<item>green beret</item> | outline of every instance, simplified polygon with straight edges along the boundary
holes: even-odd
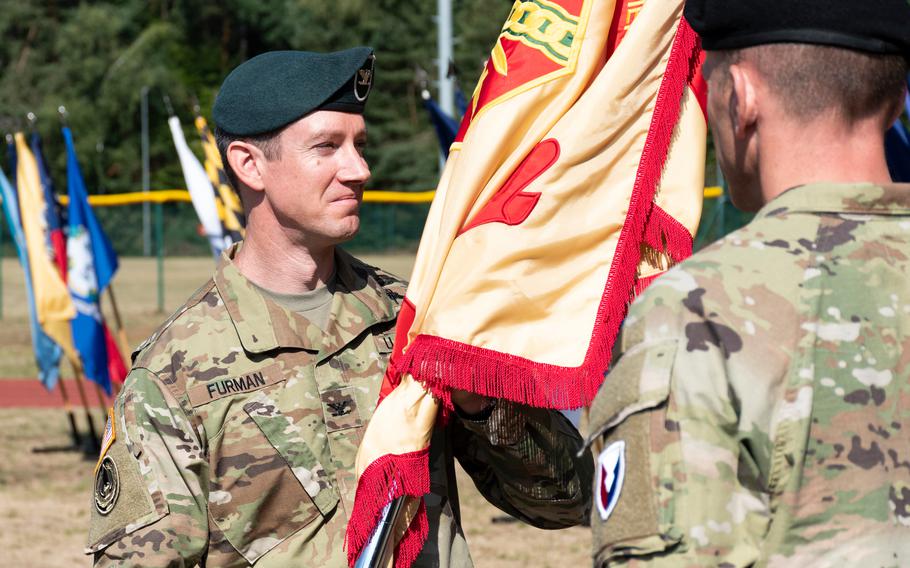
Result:
[[[274,51],[261,54],[239,65],[224,80],[213,107],[213,121],[222,130],[236,136],[250,136],[274,131],[316,110],[334,110],[352,113],[362,113],[372,85],[375,58],[370,47],[357,47],[338,52],[320,53],[297,51]]]
[[[770,43],[802,43],[826,45],[879,54],[903,54],[910,57],[910,3],[905,0],[686,0],[684,11],[685,19],[701,37],[703,47],[708,50],[738,49]]]

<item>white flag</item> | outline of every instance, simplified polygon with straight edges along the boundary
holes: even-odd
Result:
[[[183,172],[192,203],[215,255],[218,256],[225,247],[230,245],[229,237],[226,237],[218,214],[214,192],[211,182],[203,166],[188,146],[178,117],[172,116],[168,120]]]

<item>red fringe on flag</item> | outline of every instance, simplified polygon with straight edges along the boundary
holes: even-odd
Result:
[[[372,535],[380,520],[383,509],[396,498],[406,496],[421,500],[418,510],[395,549],[395,568],[407,568],[416,560],[429,533],[428,523],[423,496],[430,492],[429,464],[429,448],[420,451],[396,455],[384,455],[369,465],[359,479],[353,508],[347,528],[346,545],[349,566],[353,566]]]

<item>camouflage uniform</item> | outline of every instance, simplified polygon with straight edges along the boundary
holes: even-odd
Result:
[[[337,285],[328,326],[324,332],[302,317],[261,296],[230,261],[231,250],[208,282],[134,354],[134,366],[115,405],[113,442],[105,453],[107,486],[94,492],[102,506],[93,506],[89,548],[97,566],[168,566],[201,564],[211,566],[346,566],[343,539],[356,487],[353,470],[356,450],[375,405],[394,335],[395,319],[406,287],[401,281],[337,251]],[[540,527],[555,528],[584,522],[589,496],[591,464],[574,456],[583,441],[559,414],[500,403],[485,420],[453,420],[447,429],[436,431],[431,452],[432,494],[426,497],[432,534],[417,565],[470,566],[471,561],[459,523],[453,456],[458,457],[483,493],[498,507]]]
[[[595,506],[593,516],[595,565],[712,566],[910,566],[910,276],[910,185],[894,186],[816,184],[789,190],[765,206],[754,221],[691,258],[656,281],[632,307],[624,329],[623,356],[608,377],[591,410],[593,439],[602,439],[606,446],[625,442],[624,478],[613,510],[605,522]],[[609,489],[597,485],[595,499],[610,499]]]

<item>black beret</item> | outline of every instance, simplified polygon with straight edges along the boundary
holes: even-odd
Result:
[[[248,136],[270,132],[287,125],[315,110],[334,110],[352,113],[362,113],[372,85],[375,59],[371,47],[357,47],[338,52],[320,53],[297,51],[274,51],[261,54],[239,65],[224,80],[213,107],[213,120],[222,131],[239,136]]]
[[[684,14],[691,27],[701,36],[703,47],[707,50],[738,49],[770,43],[803,43],[827,45],[880,54],[903,54],[910,57],[910,2],[906,0],[686,0]]]

